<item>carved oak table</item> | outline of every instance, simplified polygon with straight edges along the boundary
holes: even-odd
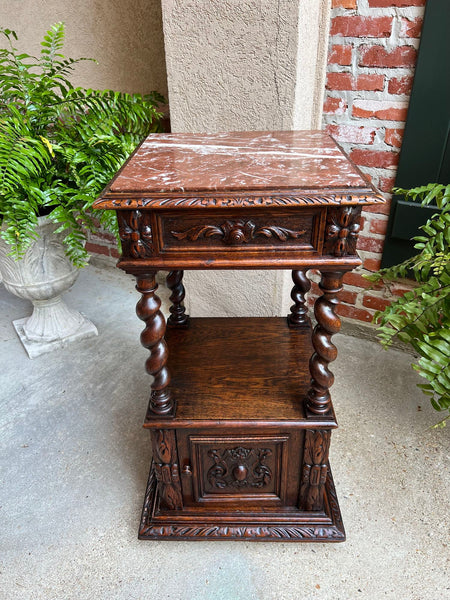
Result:
[[[143,295],[137,305],[137,316],[146,323],[140,341],[151,352],[145,367],[153,379],[145,425],[151,435],[153,456],[140,530],[140,539],[226,539],[296,541],[344,541],[345,535],[328,459],[331,431],[337,426],[329,391],[334,379],[328,367],[338,353],[330,338],[341,328],[335,311],[344,273],[361,264],[356,252],[361,206],[384,201],[329,136],[320,131],[288,132],[196,134],[152,134],[145,140],[96,202],[96,208],[116,210],[123,252],[118,266],[137,277],[137,290]],[[191,318],[184,313],[183,269],[292,269],[293,284],[291,314],[286,318]],[[312,332],[304,297],[311,286],[305,272],[313,268],[321,271],[321,295],[315,303],[316,326]],[[158,270],[167,270],[171,304],[167,328],[160,306],[155,278]]]

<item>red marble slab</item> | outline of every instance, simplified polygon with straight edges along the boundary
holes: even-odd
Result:
[[[154,207],[157,199],[151,197],[157,195],[161,201],[179,200],[197,194],[208,196],[263,193],[263,197],[274,191],[279,195],[305,191],[313,193],[340,191],[342,203],[371,203],[384,201],[372,187],[329,135],[321,131],[282,131],[278,132],[243,132],[204,134],[150,134],[108,187],[96,205],[97,208],[119,208],[119,196],[126,195],[128,199],[146,196]],[[345,198],[345,194],[355,194],[359,197]]]

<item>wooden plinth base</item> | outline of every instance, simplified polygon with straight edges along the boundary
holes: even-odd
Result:
[[[306,542],[343,542],[346,538],[330,468],[328,472],[327,483],[325,487],[324,512],[290,511],[285,510],[279,513],[271,513],[270,517],[265,513],[258,514],[254,513],[246,515],[242,512],[221,515],[221,524],[217,526],[217,515],[211,512],[200,515],[188,515],[183,511],[163,511],[159,511],[159,502],[158,485],[152,463],[149,477],[139,532],[139,540],[186,540],[190,541],[207,540]]]
[[[144,426],[149,430],[152,442],[153,459],[139,535],[140,539],[295,541],[343,541],[345,536],[335,491],[328,464],[328,450],[332,431],[337,425],[333,411],[321,416],[307,415],[304,406],[310,379],[308,364],[312,351],[310,330],[306,328],[290,328],[283,318],[193,318],[189,329],[172,329],[167,332],[172,393],[177,405],[175,418],[158,417],[148,411]]]

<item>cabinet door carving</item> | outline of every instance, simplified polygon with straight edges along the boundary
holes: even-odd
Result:
[[[197,436],[191,432],[179,432],[177,434],[179,441],[179,447],[184,505],[207,508],[211,503],[229,505],[243,502],[249,504],[261,503],[268,505],[297,505],[300,479],[300,456],[294,454],[294,445],[300,437],[298,433],[284,433],[245,435],[233,435],[216,432],[200,432]]]

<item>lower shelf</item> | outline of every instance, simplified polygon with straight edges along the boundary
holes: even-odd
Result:
[[[158,484],[152,463],[145,499],[138,539],[147,540],[223,540],[301,542],[345,542],[345,533],[330,468],[325,489],[324,512],[290,511],[283,510],[279,512],[246,514],[242,510],[218,515],[212,512],[199,515],[183,514],[183,511],[159,512]]]

